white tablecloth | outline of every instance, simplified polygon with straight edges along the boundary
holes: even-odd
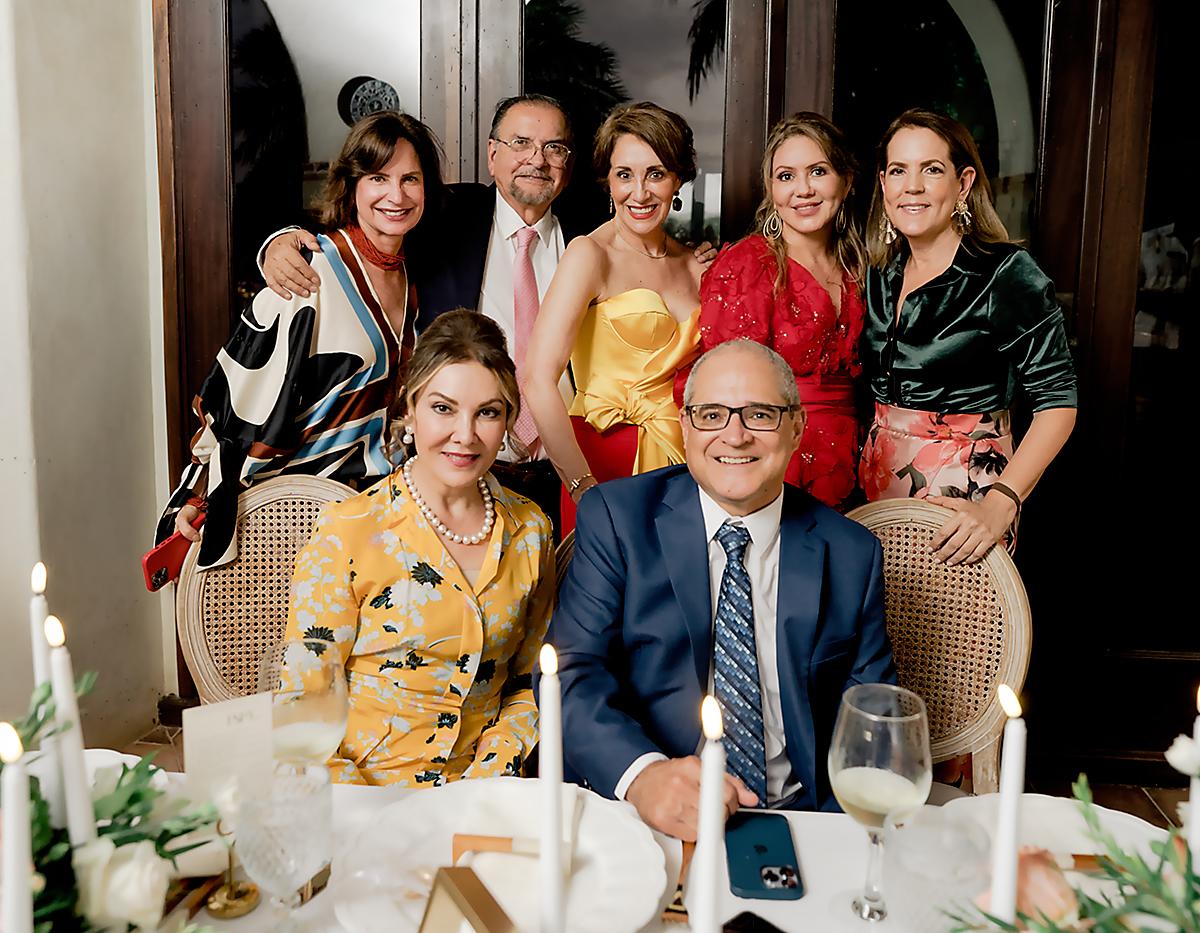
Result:
[[[842,814],[787,812],[806,890],[805,897],[795,901],[744,900],[729,893],[727,876],[723,864],[719,890],[725,892],[722,912],[725,920],[749,909],[788,933],[795,931],[889,931],[893,933],[927,933],[910,929],[895,916],[877,924],[867,924],[852,915],[849,901],[860,891],[866,868],[867,843],[864,829]],[[432,792],[336,785],[334,789],[334,821],[338,840],[354,839],[381,808],[407,794]],[[298,917],[310,933],[345,933],[334,915],[332,891],[326,891],[299,910]],[[271,911],[262,906],[247,917],[222,923],[201,912],[195,920],[215,929],[251,933],[272,930]],[[1132,817],[1098,808],[1103,820],[1109,819],[1122,825],[1126,839],[1131,831],[1147,838],[1164,836],[1160,831]],[[667,864],[679,866],[679,842],[659,835],[658,840],[668,854]],[[683,927],[655,921],[642,933],[678,933]],[[883,892],[887,895],[886,877]]]

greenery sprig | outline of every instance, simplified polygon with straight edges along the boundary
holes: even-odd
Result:
[[[1098,869],[1090,874],[1111,883],[1099,897],[1090,895],[1075,885],[1070,885],[1079,909],[1070,920],[1055,920],[1041,913],[1036,917],[1018,912],[1019,925],[1005,922],[978,908],[947,913],[955,923],[954,932],[984,930],[1016,931],[1022,929],[1038,933],[1072,933],[1083,930],[1093,933],[1128,933],[1132,931],[1169,929],[1187,933],[1200,933],[1200,883],[1187,846],[1176,828],[1170,829],[1167,840],[1155,840],[1150,843],[1151,858],[1122,849],[1116,840],[1101,824],[1086,776],[1082,776],[1071,786],[1089,835],[1102,849]],[[1163,922],[1145,926],[1150,919]]]
[[[99,835],[110,839],[116,848],[148,840],[153,843],[157,856],[171,861],[204,843],[171,846],[181,837],[216,822],[216,810],[210,805],[193,807],[183,800],[172,798],[153,784],[157,770],[152,763],[153,755],[145,756],[132,766],[122,765],[113,786],[92,801]],[[78,888],[71,857],[71,847],[66,831],[51,825],[49,807],[35,775],[30,782],[31,814],[31,844],[35,873],[34,917],[35,933],[90,933],[94,928],[78,912]],[[55,724],[55,710],[49,683],[43,683],[34,690],[27,715],[13,724],[26,750],[35,747],[44,739],[61,731]],[[96,674],[89,672],[80,677],[75,688],[80,697],[90,692],[96,681]]]

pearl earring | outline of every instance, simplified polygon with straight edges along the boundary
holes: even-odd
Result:
[[[415,438],[410,427],[406,426],[403,434],[401,438],[401,443],[406,446],[411,445],[414,443]]]

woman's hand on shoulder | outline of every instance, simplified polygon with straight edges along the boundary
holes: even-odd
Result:
[[[266,249],[263,261],[263,273],[265,281],[272,291],[285,300],[291,300],[294,294],[307,299],[320,284],[320,278],[301,253],[301,248],[306,247],[314,253],[321,251],[319,243],[314,235],[304,230],[294,230],[279,235],[271,240]]]
[[[987,496],[981,501],[939,496],[928,496],[927,501],[951,509],[954,513],[934,535],[929,547],[936,558],[948,564],[974,563],[982,559],[994,545],[1004,538],[1016,515],[1016,505],[1004,495]]]

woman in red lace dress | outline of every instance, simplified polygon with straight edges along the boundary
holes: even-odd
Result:
[[[854,161],[842,133],[822,115],[804,111],[784,119],[773,128],[763,160],[764,197],[756,214],[756,232],[721,253],[702,279],[700,329],[703,350],[730,339],[753,339],[774,349],[792,366],[808,420],[800,445],[785,478],[830,506],[843,511],[854,489],[860,434],[855,408],[853,382],[861,370],[857,347],[865,316],[859,286],[865,267],[865,246],[844,202],[854,179]],[[681,372],[675,386],[678,398],[687,374]]]

